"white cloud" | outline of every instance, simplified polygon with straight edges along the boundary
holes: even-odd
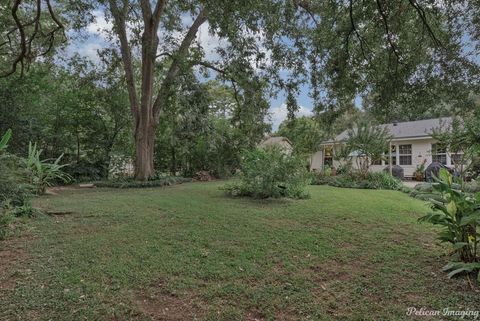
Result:
[[[268,122],[272,124],[272,131],[276,131],[281,123],[287,118],[288,110],[287,112],[286,104],[279,105],[281,106],[270,108],[270,109]],[[311,110],[303,106],[299,106],[299,110],[296,114],[297,117],[308,116],[312,116],[313,114]]]
[[[98,50],[102,49],[102,45],[100,43],[94,42],[86,42],[82,45],[79,45],[75,50],[79,55],[87,58],[91,61],[95,63],[100,61],[97,51]]]
[[[209,26],[208,22],[206,22],[199,28],[197,36],[197,41],[202,47],[205,53],[206,59],[210,61],[217,60],[221,57],[216,52],[217,48],[225,48],[228,44],[227,40],[219,37],[214,34],[210,33]]]

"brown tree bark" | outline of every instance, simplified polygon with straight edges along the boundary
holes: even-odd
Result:
[[[149,0],[141,0],[140,2],[144,26],[141,42],[142,56],[141,78],[140,95],[137,95],[137,89],[130,45],[127,35],[126,23],[129,7],[129,0],[123,0],[123,6],[119,8],[117,0],[109,0],[110,8],[114,21],[115,28],[120,44],[120,49],[128,90],[132,114],[135,126],[134,136],[135,144],[135,179],[140,180],[146,180],[154,174],[154,154],[155,134],[161,112],[170,89],[179,73],[181,61],[187,56],[189,47],[195,39],[199,28],[207,19],[205,12],[201,10],[185,36],[176,52],[171,54],[172,62],[164,80],[159,84],[160,88],[155,98],[153,90],[155,77],[154,70],[159,40],[157,33],[160,21],[165,5],[165,0],[158,0],[153,11]]]

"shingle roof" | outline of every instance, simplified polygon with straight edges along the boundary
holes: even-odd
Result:
[[[445,118],[440,118],[420,120],[416,121],[402,122],[386,124],[379,125],[379,126],[388,128],[387,129],[394,139],[408,138],[431,137],[433,129],[439,128],[443,126],[447,126],[451,124],[452,118],[450,117],[443,117]],[[327,143],[340,142],[346,140],[348,136],[348,130],[345,130],[340,134],[333,140],[328,141],[323,143]]]
[[[260,142],[259,146],[269,146],[277,144],[282,142],[285,141],[292,145],[288,138],[284,137],[269,137]]]

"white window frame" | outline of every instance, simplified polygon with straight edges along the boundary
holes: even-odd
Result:
[[[401,166],[412,166],[413,164],[413,144],[399,144],[398,147],[398,156],[399,154],[398,160],[398,164]],[[406,154],[401,152],[402,147],[404,147],[405,146],[409,146],[410,153]],[[402,164],[402,157],[410,157],[410,161],[409,164]]]
[[[445,163],[441,162],[438,163],[440,163],[447,166],[448,164],[449,166],[449,159],[446,147],[444,151],[444,152],[439,153],[437,150],[437,147],[438,143],[432,143],[431,146],[431,153],[432,163],[434,162],[438,162],[434,160],[434,155],[435,157],[444,156],[445,158]]]

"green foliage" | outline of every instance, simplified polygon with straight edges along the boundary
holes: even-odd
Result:
[[[0,241],[6,239],[9,235],[12,229],[12,226],[15,220],[15,215],[10,211],[6,209],[2,206],[1,208],[0,206]]]
[[[402,182],[388,173],[382,172],[368,172],[366,176],[365,175],[353,172],[350,172],[334,176],[321,173],[316,174],[311,184],[318,185],[328,185],[337,187],[348,188],[371,189],[399,190],[403,191],[403,186]]]
[[[382,159],[384,152],[388,149],[388,145],[391,138],[387,128],[381,126],[377,126],[367,119],[363,119],[356,122],[355,126],[348,130],[348,136],[346,140],[345,145],[340,153],[339,157],[349,160],[354,158],[357,163],[361,175],[367,177],[371,163],[375,160]]]
[[[26,173],[22,159],[13,155],[4,153],[0,153],[0,240],[4,239],[12,233],[16,220],[16,216],[22,216],[26,213],[29,217],[27,209],[32,209],[30,202],[32,193],[32,189],[30,185],[26,184]],[[11,135],[10,129],[2,138],[0,144],[0,150],[5,150]]]
[[[177,177],[169,176],[171,177],[164,177],[146,181],[139,181],[131,179],[123,179],[107,181],[97,181],[92,183],[97,187],[102,188],[117,188],[121,189],[130,188],[141,188],[158,187],[169,186],[177,184],[181,184],[187,182],[191,182],[191,178]]]
[[[319,145],[325,137],[325,134],[318,121],[310,117],[302,117],[291,120],[287,119],[280,125],[276,135],[286,137],[291,141],[294,148],[294,152],[300,155],[310,155],[318,150]]]
[[[156,146],[155,165],[156,170],[162,172],[169,172],[173,175],[191,176],[198,171],[208,171],[217,177],[231,177],[235,170],[239,166],[241,150],[252,148],[264,135],[267,129],[264,119],[264,114],[268,108],[264,98],[260,97],[255,103],[263,106],[260,112],[253,106],[247,106],[242,96],[238,97],[241,101],[237,103],[234,90],[216,81],[202,83],[195,79],[192,74],[181,78],[179,82],[182,89],[174,93],[169,101],[169,106],[160,117],[160,124],[157,134]]]
[[[47,63],[32,65],[28,75],[20,79],[14,78],[0,79],[0,132],[12,128],[16,138],[9,143],[9,152],[18,155],[25,154],[29,141],[36,142],[44,151],[42,155],[46,158],[56,158],[63,153],[63,161],[72,165],[65,169],[76,179],[87,180],[107,178],[111,156],[115,154],[131,156],[131,122],[129,118],[128,100],[122,77],[115,68],[105,69],[102,64],[95,65],[86,62],[78,56],[67,65],[52,66]],[[85,170],[85,163],[94,164],[99,170]],[[92,177],[84,177],[92,173]]]
[[[233,196],[248,196],[256,198],[278,198],[282,197],[297,198],[306,198],[308,195],[305,189],[310,179],[304,161],[301,157],[289,155],[285,153],[277,146],[272,148],[260,149],[244,152],[241,163],[241,172],[239,175],[239,181],[223,186],[226,193]]]
[[[467,193],[455,188],[451,174],[447,170],[442,169],[437,183],[433,184],[433,189],[439,194],[440,198],[436,200],[430,199],[432,212],[420,218],[419,221],[426,222],[441,226],[441,230],[439,233],[439,240],[451,244],[455,255],[454,259],[458,260],[446,266],[445,270],[454,270],[448,274],[452,276],[462,272],[469,272],[480,269],[480,257],[478,252],[478,248],[480,241],[479,224],[480,226],[480,192],[475,195]]]
[[[454,162],[455,169],[464,180],[466,174],[474,163],[474,159],[480,155],[480,136],[477,131],[480,129],[478,126],[478,122],[480,122],[480,111],[477,112],[467,114],[464,118],[454,117],[450,124],[442,124],[440,128],[434,129],[432,136],[438,141],[438,145],[446,150],[451,155],[458,155],[459,159],[458,162]]]
[[[0,152],[4,151],[8,146],[9,145],[7,145],[12,135],[12,131],[10,128],[2,137],[0,140]]]
[[[22,206],[31,196],[33,191],[32,186],[28,184],[27,177],[27,173],[26,169],[23,165],[23,159],[10,154],[0,155],[0,207],[4,204],[8,204],[12,206]]]
[[[432,198],[435,199],[439,199],[439,193],[437,193],[434,187],[436,183],[421,183],[416,185],[412,191],[411,190],[410,196],[423,200],[428,200]],[[462,185],[455,183],[451,184],[453,188],[459,190],[463,189],[464,192],[471,193],[476,193],[480,192],[480,183],[474,180],[472,181],[463,183]]]
[[[52,162],[49,160],[41,160],[40,158],[42,153],[42,149],[37,149],[37,145],[30,143],[27,157],[25,160],[26,168],[29,174],[30,184],[36,187],[37,194],[41,194],[45,193],[46,188],[56,182],[60,181],[65,183],[71,180],[71,177],[62,170],[69,164],[60,164],[63,154],[61,155]]]

